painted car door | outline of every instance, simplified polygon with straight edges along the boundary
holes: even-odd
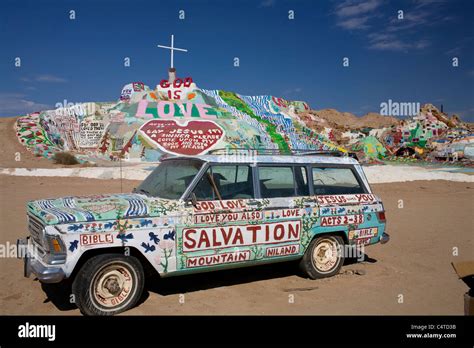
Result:
[[[196,202],[191,208],[188,221],[178,227],[178,252],[180,256],[178,261],[179,269],[184,272],[203,271],[221,268],[239,267],[257,258],[254,246],[257,237],[256,232],[263,217],[261,209],[256,205],[251,205],[254,195],[252,170],[250,166],[242,164],[211,165],[193,190]]]
[[[258,166],[258,178],[260,195],[264,203],[265,225],[265,239],[267,243],[258,247],[261,258],[268,262],[278,261],[298,257],[303,253],[309,241],[310,227],[316,222],[317,216],[316,202],[309,198],[309,191],[307,171],[305,166],[278,165],[274,166],[267,165]]]

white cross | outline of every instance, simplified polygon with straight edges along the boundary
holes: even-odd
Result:
[[[171,68],[175,67],[174,66],[174,50],[180,51],[187,52],[187,49],[175,48],[174,45],[174,35],[171,35],[171,46],[168,46],[158,45],[159,48],[163,48],[168,49],[171,51]]]

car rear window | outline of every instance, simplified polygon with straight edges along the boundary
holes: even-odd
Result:
[[[353,194],[364,193],[364,189],[359,182],[353,172],[350,168],[332,167],[313,167],[312,172],[314,188],[314,193],[317,195],[342,194]]]

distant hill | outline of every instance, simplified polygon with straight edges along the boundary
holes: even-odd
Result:
[[[320,110],[311,110],[306,113],[313,115],[321,119],[326,121],[328,126],[334,128],[348,128],[353,129],[370,127],[371,128],[379,128],[390,127],[399,124],[400,122],[397,118],[390,116],[384,116],[377,113],[368,113],[362,117],[358,117],[351,113],[345,112],[340,112],[334,109],[324,109]]]

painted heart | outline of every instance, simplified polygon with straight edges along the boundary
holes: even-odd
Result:
[[[207,152],[217,144],[224,136],[224,131],[219,125],[214,122],[206,120],[186,120],[183,124],[179,124],[176,120],[162,120],[154,119],[143,124],[140,128],[143,135],[150,141],[155,144],[163,151],[174,154],[191,156],[203,154]]]

